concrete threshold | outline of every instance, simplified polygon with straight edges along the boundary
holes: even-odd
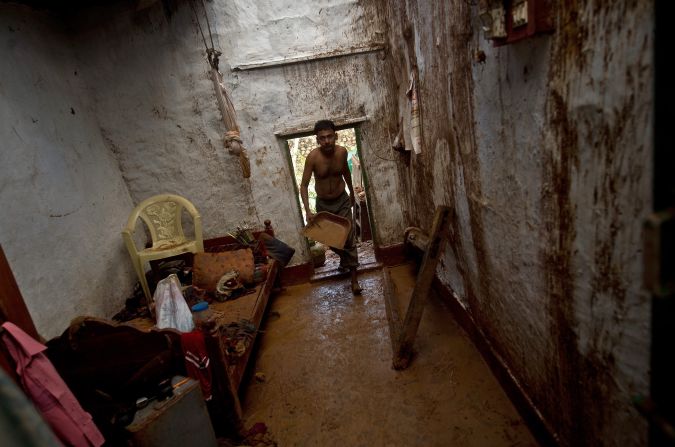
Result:
[[[334,279],[348,278],[350,275],[350,271],[341,272],[337,270],[328,271],[315,274],[310,278],[309,283],[315,283],[327,280]],[[372,262],[360,264],[357,269],[357,273],[363,273],[383,268],[383,263],[375,261],[377,262]]]

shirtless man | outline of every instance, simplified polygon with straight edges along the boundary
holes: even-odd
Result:
[[[355,203],[355,196],[347,160],[347,151],[344,147],[336,145],[337,135],[333,121],[321,120],[316,123],[314,129],[319,147],[312,150],[306,159],[300,189],[300,193],[306,212],[307,220],[311,221],[315,215],[310,211],[308,196],[308,185],[312,175],[314,175],[317,196],[316,205],[316,212],[327,211],[352,220],[352,208]],[[351,286],[353,294],[361,294],[361,289],[357,280],[357,270],[358,262],[357,251],[354,240],[354,226],[352,221],[352,228],[343,249],[330,248],[340,256],[340,268],[349,270],[351,275]],[[345,190],[345,184],[349,190],[349,196]]]

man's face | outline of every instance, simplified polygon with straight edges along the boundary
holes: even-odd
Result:
[[[334,152],[337,135],[333,130],[330,129],[326,130],[320,130],[317,134],[316,138],[321,150],[325,154],[331,154]]]

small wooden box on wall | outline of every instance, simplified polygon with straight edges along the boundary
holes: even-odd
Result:
[[[553,21],[551,4],[553,0],[479,0],[479,17],[482,29],[486,38],[492,41],[495,47],[514,43],[535,35],[553,32]]]

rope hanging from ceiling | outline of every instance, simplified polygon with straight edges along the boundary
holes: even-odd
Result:
[[[216,95],[226,129],[223,140],[224,146],[232,155],[238,155],[242,171],[243,177],[250,178],[250,162],[241,138],[239,127],[237,123],[236,111],[229,95],[224,85],[222,76],[219,70],[219,58],[223,52],[216,49],[214,43],[213,36],[206,8],[203,0],[200,0],[201,8],[204,15],[211,46],[209,46],[196,9],[193,1],[188,1],[192,10],[205,47],[205,50],[210,69],[209,75],[213,82]]]

